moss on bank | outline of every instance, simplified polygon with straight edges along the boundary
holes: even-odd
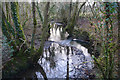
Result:
[[[22,56],[17,56],[14,58],[10,58],[12,59],[8,61],[3,65],[2,72],[3,78],[10,78],[16,76],[18,76],[16,75],[22,71],[25,71],[29,66],[30,68],[30,63],[28,61],[28,56],[25,55],[25,56],[20,57]]]

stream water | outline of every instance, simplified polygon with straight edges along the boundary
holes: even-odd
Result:
[[[38,62],[43,68],[47,76],[47,78],[69,78],[67,77],[72,78],[87,78],[90,76],[87,73],[87,71],[92,69],[94,65],[92,62],[92,60],[91,56],[88,52],[88,49],[83,46],[75,41],[73,40],[75,39],[69,38],[68,39],[69,34],[67,32],[63,32],[63,30],[61,26],[63,24],[57,23],[55,24],[51,24],[51,26],[53,26],[50,30],[50,35],[49,40],[45,43],[43,56],[41,57],[40,58]],[[41,78],[43,78],[42,74],[40,73],[42,72],[36,71],[35,73],[38,79],[39,78],[41,80]]]

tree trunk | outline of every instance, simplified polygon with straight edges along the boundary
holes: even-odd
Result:
[[[77,19],[78,20],[80,12],[81,12],[81,10],[86,3],[85,1],[80,7],[78,11],[77,16],[78,16]]]
[[[16,45],[15,42],[13,40],[9,32],[8,32],[6,24],[5,24],[4,20],[2,20],[2,32],[3,34],[7,38],[7,42],[11,42],[9,43],[9,46],[12,46],[15,51],[17,48],[16,48]],[[2,18],[3,19],[3,18]]]
[[[24,40],[25,40],[25,36],[23,30],[23,29],[20,23],[19,14],[18,3],[14,2],[11,2],[11,7],[13,20],[15,25],[15,28],[17,33],[17,37],[20,41],[20,38]]]
[[[107,30],[105,34],[106,34],[106,37],[108,37],[109,29],[108,23],[109,23],[107,19],[109,19],[109,15],[108,14],[109,11],[108,6],[109,8],[108,2],[105,2],[105,12],[106,10],[105,18],[106,16],[105,21],[105,27],[104,25],[105,30]],[[104,46],[105,44],[105,57],[106,55],[105,60],[105,66],[106,70],[105,73],[107,80],[108,78],[109,71],[107,70],[109,70],[108,67],[109,62],[108,61],[108,42],[109,41],[105,42]]]
[[[16,2],[11,2],[11,4],[12,16],[15,27],[16,31],[16,42],[18,47],[19,45],[19,53],[24,53],[24,52],[27,48],[27,46],[25,36],[23,30],[23,28],[20,23],[19,14],[18,3]]]
[[[9,20],[9,5],[8,7],[9,3],[10,2],[5,2],[6,6],[6,12],[7,20]]]
[[[71,17],[72,5],[72,0],[70,3],[70,7],[69,12],[68,21],[70,21]]]
[[[113,27],[112,22],[110,17],[112,16],[109,14],[113,14],[111,13],[110,12],[110,7],[108,6],[111,6],[111,3],[107,2],[105,2],[105,12],[106,10],[105,19],[105,25],[106,23],[105,27],[106,33],[105,31],[106,37],[105,35],[106,38],[105,47],[106,61],[106,77],[107,75],[106,79],[107,78],[110,80],[113,78],[113,65],[114,61],[113,54],[115,52],[111,51],[114,49],[110,47],[113,47],[111,46],[110,45],[110,41],[112,45],[113,44],[115,43],[112,41],[113,37],[113,33],[112,30],[113,32]]]
[[[78,2],[76,2],[76,4],[73,15],[72,16],[65,29],[66,29],[66,30],[69,34],[71,37],[74,29],[74,27],[76,23],[76,19],[78,8]]]
[[[120,80],[120,48],[119,50],[120,46],[120,2],[116,3],[118,4],[118,76]]]
[[[12,34],[12,35],[15,40],[15,34],[16,36],[15,32],[14,27],[13,29],[13,25],[12,27],[11,25],[7,19],[3,10],[2,8],[2,19],[5,23],[7,26],[8,27],[6,27],[8,32],[11,34]]]
[[[43,16],[41,14],[40,7],[39,9],[38,2],[36,7],[39,14],[40,19],[42,24],[43,24]]]
[[[36,19],[35,6],[35,2],[32,2],[32,6],[33,16],[33,22],[34,26],[32,35],[31,46],[31,50],[35,49],[34,48],[34,43],[36,30],[36,26],[37,24]]]
[[[50,2],[47,2],[46,7],[45,5],[44,18],[43,27],[42,31],[43,29],[42,35],[42,39],[40,44],[40,48],[38,50],[36,55],[35,56],[35,60],[33,61],[37,62],[39,58],[43,53],[44,48],[44,44],[48,35],[48,29],[49,31],[48,22],[48,12],[50,4]]]

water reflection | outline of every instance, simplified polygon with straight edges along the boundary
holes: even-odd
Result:
[[[49,40],[54,41],[60,41],[66,38],[67,38],[67,37],[69,34],[63,30],[62,26],[58,26],[56,25],[61,25],[57,23],[55,24],[51,24],[50,35]]]
[[[67,80],[69,80],[69,47],[67,45],[66,49],[67,47]]]
[[[51,41],[46,42],[46,45],[48,45],[44,47],[44,51],[43,56],[39,59],[38,63],[42,66],[48,78],[68,78],[66,79],[73,78],[87,78],[88,76],[86,73],[85,75],[85,71],[88,70],[92,69],[93,65],[91,61],[92,61],[90,54],[88,53],[88,49],[87,49],[71,39],[67,39],[68,34],[66,33],[62,34],[63,33],[62,27],[55,26],[57,25],[55,23],[54,26],[50,29],[50,33],[51,33],[49,40]],[[43,78],[43,77],[39,71],[37,73],[36,71],[37,78]],[[64,40],[62,39],[63,37],[64,39]],[[61,34],[63,35],[62,37]]]

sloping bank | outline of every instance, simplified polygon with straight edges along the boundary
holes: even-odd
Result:
[[[35,57],[36,55],[36,54],[31,56],[30,58],[29,53],[25,53],[27,54],[23,56],[17,56],[13,58],[10,59],[12,60],[7,61],[3,66],[2,71],[3,79],[10,78],[22,78],[22,77],[18,75],[20,75],[27,71],[28,70],[33,69],[35,67],[39,67],[41,72],[41,73],[45,79],[47,79],[46,74],[40,64],[39,66],[36,61],[35,63],[35,61],[39,60]]]
[[[87,48],[89,53],[92,55],[96,56],[97,58],[100,54],[100,45],[102,44],[99,43],[95,45],[94,43],[95,39],[95,37],[90,35],[90,33],[81,29],[74,29],[73,34],[73,36],[72,36],[74,40],[81,44],[83,46]]]

